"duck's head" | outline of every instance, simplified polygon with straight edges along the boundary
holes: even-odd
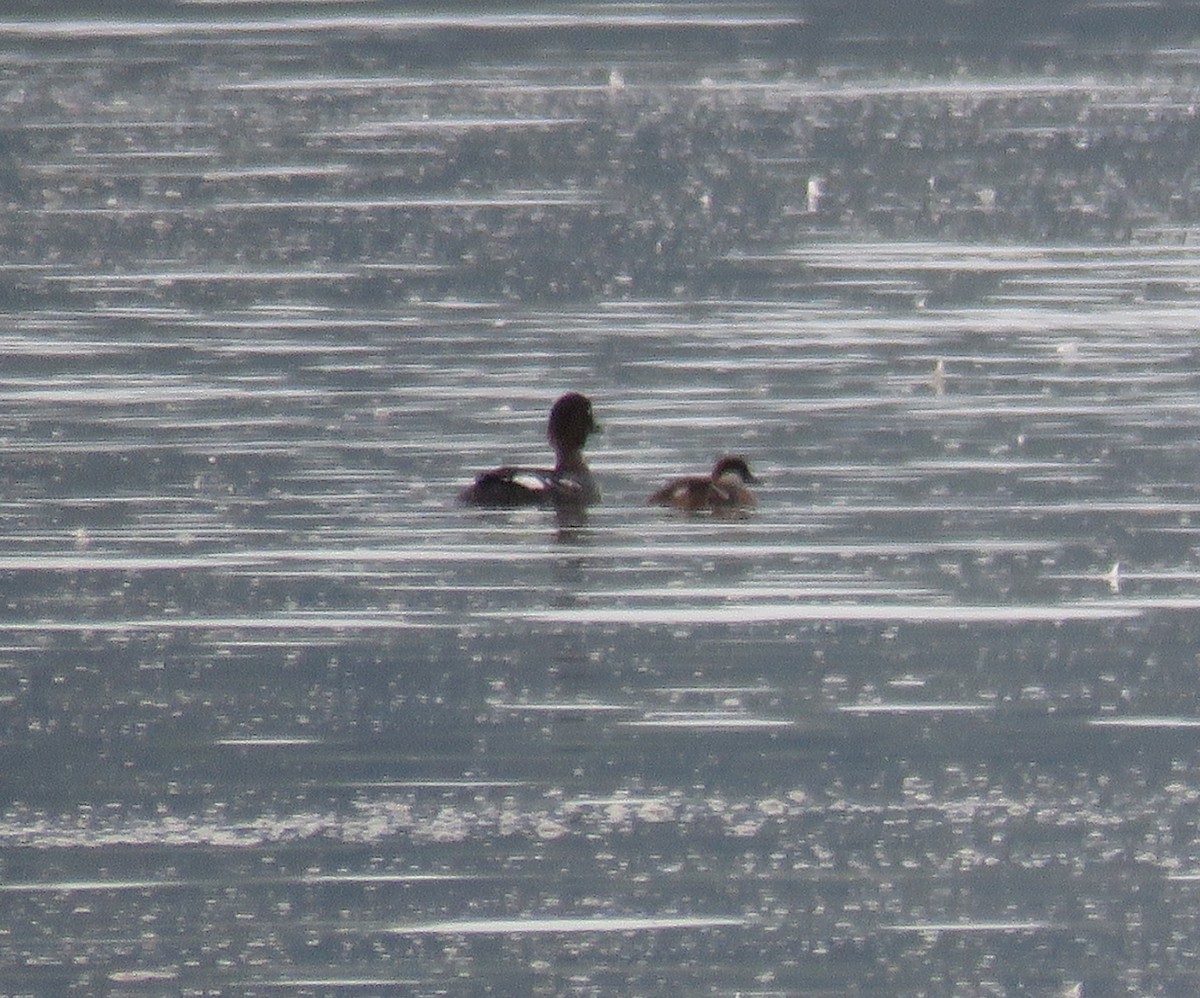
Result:
[[[552,446],[557,450],[577,451],[582,449],[589,434],[600,431],[600,427],[594,420],[591,400],[582,394],[571,392],[560,397],[554,404],[550,411],[547,430],[547,438]]]
[[[744,457],[731,455],[723,457],[715,464],[711,477],[715,481],[727,476],[733,476],[738,478],[745,484],[755,484],[759,481],[751,472]]]

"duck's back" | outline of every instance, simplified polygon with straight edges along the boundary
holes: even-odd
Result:
[[[479,474],[474,482],[459,493],[459,501],[472,505],[494,507],[540,506],[545,500],[548,472],[509,467],[503,467]]]
[[[671,507],[688,512],[726,512],[750,508],[757,504],[752,492],[731,476],[725,476],[715,482],[712,478],[694,477],[677,479],[655,492],[647,501],[651,504]]]
[[[650,504],[666,506],[688,511],[695,511],[707,508],[711,505],[713,484],[709,479],[694,477],[675,480],[655,492],[648,500]]]
[[[588,470],[564,474],[549,470],[505,467],[482,473],[459,496],[460,501],[471,505],[499,508],[513,508],[527,506],[552,507],[556,506],[587,505],[599,500],[599,491]]]

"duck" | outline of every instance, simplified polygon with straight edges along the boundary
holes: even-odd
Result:
[[[531,506],[551,508],[581,508],[599,501],[600,491],[583,457],[582,451],[588,436],[601,430],[594,418],[591,400],[578,392],[569,392],[559,397],[550,410],[547,427],[547,439],[557,455],[553,470],[506,466],[480,473],[473,483],[460,492],[459,500],[466,504],[483,507],[508,508]]]
[[[662,487],[649,497],[648,504],[671,507],[688,512],[730,513],[749,509],[757,504],[756,497],[745,485],[758,483],[758,479],[753,476],[745,459],[740,456],[730,455],[719,458],[709,477],[696,476],[679,478]]]

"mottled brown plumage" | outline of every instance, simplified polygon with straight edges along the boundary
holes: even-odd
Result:
[[[714,467],[710,477],[687,477],[676,479],[654,493],[647,501],[651,504],[666,506],[689,512],[729,513],[747,509],[756,505],[755,496],[745,485],[757,483],[757,479],[752,475],[744,458],[737,456],[727,456],[720,459]]]

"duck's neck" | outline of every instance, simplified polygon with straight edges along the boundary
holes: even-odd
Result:
[[[557,452],[555,470],[556,474],[567,474],[588,471],[581,449],[559,449]]]

